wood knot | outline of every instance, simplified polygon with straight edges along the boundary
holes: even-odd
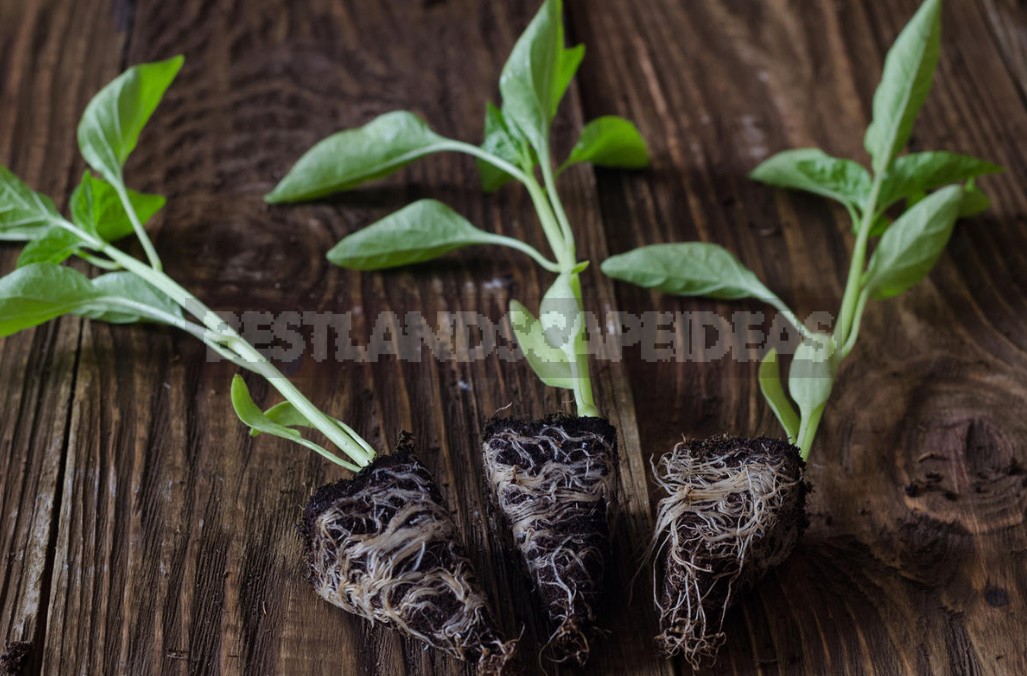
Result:
[[[948,408],[934,413],[931,421],[912,428],[907,448],[910,454],[906,459],[905,495],[920,509],[925,509],[944,521],[960,521],[973,533],[981,533],[1018,525],[1023,522],[1027,506],[1027,473],[1017,456],[1009,434],[991,417],[983,415],[966,415],[966,410]],[[1014,430],[1013,438],[1020,438],[1020,430]]]

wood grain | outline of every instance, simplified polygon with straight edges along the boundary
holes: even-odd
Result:
[[[0,159],[39,189],[64,197],[82,169],[73,144],[76,119],[89,95],[128,64],[185,53],[187,65],[146,131],[128,170],[132,187],[169,194],[169,205],[156,222],[155,241],[170,273],[209,305],[226,313],[297,311],[347,316],[356,345],[383,331],[401,332],[408,312],[457,314],[461,331],[479,315],[500,327],[502,343],[513,344],[502,318],[511,297],[535,305],[550,279],[517,253],[478,250],[404,272],[360,275],[328,266],[322,255],[338,238],[418,197],[441,198],[481,227],[545,246],[529,202],[516,186],[483,197],[472,161],[456,156],[434,157],[381,184],[324,204],[270,209],[259,198],[306,148],[328,134],[398,107],[421,113],[439,132],[475,141],[505,57],[535,9],[535,2],[290,0],[82,2],[22,0],[0,4]],[[844,368],[811,464],[813,525],[798,553],[731,613],[729,644],[713,672],[1016,673],[1027,669],[1021,630],[1027,618],[1027,494],[1022,406],[1027,397],[1025,222],[1025,15],[1014,0],[947,2],[942,65],[912,146],[970,152],[1010,168],[985,182],[995,209],[961,225],[938,271],[906,297],[871,307],[858,350]],[[118,327],[64,320],[0,343],[0,550],[0,639],[33,641],[32,673],[472,673],[469,668],[319,602],[303,579],[295,521],[312,490],[342,474],[287,442],[247,436],[228,408],[227,388],[235,368],[213,361],[192,339],[155,327]],[[584,256],[597,260],[644,243],[701,239],[728,245],[802,314],[838,305],[851,239],[843,212],[817,200],[768,190],[745,179],[748,171],[771,152],[806,144],[863,159],[862,134],[884,53],[917,2],[751,0],[568,0],[568,34],[589,51],[557,126],[560,147],[569,147],[584,119],[613,112],[635,119],[654,150],[654,168],[638,174],[575,168],[560,183]],[[546,628],[514,548],[485,495],[480,459],[481,423],[504,406],[524,417],[571,409],[568,395],[541,386],[523,362],[467,358],[470,347],[453,343],[450,358],[352,360],[313,348],[281,366],[311,397],[387,452],[403,429],[420,439],[420,455],[438,478],[504,629],[522,636],[528,673]],[[609,629],[586,671],[607,674],[670,674],[688,670],[654,656],[650,576],[628,586],[652,526],[648,460],[685,435],[776,432],[755,385],[755,350],[714,362],[646,360],[640,350],[609,348],[594,365],[600,406],[620,431],[622,509],[602,624]],[[586,281],[586,303],[596,314],[761,309],[661,297],[604,280],[594,264]],[[257,401],[277,401],[265,384],[250,380]],[[676,347],[686,345],[685,327],[668,325]],[[0,264],[11,270],[17,251],[4,247]],[[309,320],[302,337],[317,344]]]
[[[10,641],[32,643],[28,658],[30,668],[39,669],[48,617],[47,607],[56,560],[54,554],[58,512],[62,496],[62,476],[67,458],[69,422],[76,377],[81,321],[70,318],[0,341],[0,542],[0,653]],[[106,3],[87,1],[73,4],[60,2],[4,3],[0,7],[0,144],[0,162],[33,186],[63,203],[79,170],[74,131],[81,108],[106,78],[108,69],[118,67],[123,36],[109,20],[96,20],[107,11]],[[0,250],[0,265],[5,272],[14,267],[18,251],[7,245]]]

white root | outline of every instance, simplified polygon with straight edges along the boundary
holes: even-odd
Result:
[[[789,446],[776,440],[718,439],[711,442],[679,443],[652,468],[658,484],[668,495],[659,502],[653,548],[664,554],[664,588],[654,584],[655,603],[660,612],[661,634],[656,638],[667,655],[682,654],[698,669],[704,660],[714,657],[725,640],[724,617],[735,595],[755,583],[767,570],[783,562],[795,547],[803,528],[802,507],[805,493],[797,454],[780,450]]]
[[[514,642],[503,643],[497,639],[485,597],[461,548],[453,520],[440,499],[431,476],[420,463],[410,460],[365,470],[373,473],[358,490],[338,495],[305,526],[312,583],[319,595],[332,604],[372,621],[390,624],[407,634],[462,659],[479,659],[484,670],[497,671],[513,653]]]
[[[589,653],[589,640],[595,618],[594,606],[600,587],[609,539],[608,517],[613,506],[616,487],[616,438],[612,426],[567,418],[528,423],[497,424],[484,443],[484,461],[488,482],[507,521],[540,595],[546,603],[553,630],[548,642],[554,660],[584,663]]]

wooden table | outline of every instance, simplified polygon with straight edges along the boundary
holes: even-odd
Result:
[[[154,234],[171,274],[217,309],[354,313],[354,335],[364,343],[381,313],[477,311],[500,320],[510,297],[534,300],[550,279],[522,257],[502,250],[476,251],[396,274],[355,274],[331,267],[322,255],[338,238],[419,196],[437,196],[485,228],[544,244],[525,194],[512,187],[491,198],[480,194],[473,162],[454,156],[432,158],[390,181],[328,204],[268,209],[260,199],[303,150],[325,135],[402,106],[424,115],[439,131],[475,141],[507,53],[535,9],[535,2],[297,0],[3,0],[0,14],[0,161],[38,188],[65,199],[83,170],[73,131],[89,96],[129,64],[184,53],[188,61],[129,165],[130,184],[171,198]],[[935,273],[906,297],[870,307],[859,346],[843,370],[810,465],[812,525],[797,553],[730,614],[728,644],[714,672],[1024,673],[1027,669],[1027,233],[1027,6],[1015,0],[949,0],[938,80],[912,146],[969,152],[1008,166],[1008,173],[986,180],[994,210],[961,224]],[[308,494],[340,472],[285,441],[250,438],[231,412],[227,392],[234,367],[210,361],[195,340],[161,327],[113,327],[67,318],[0,342],[0,641],[31,641],[31,669],[47,674],[240,673],[470,673],[468,668],[322,603],[303,581],[295,522]],[[862,136],[884,52],[917,5],[916,0],[569,0],[567,31],[589,51],[556,130],[565,148],[586,118],[616,112],[636,120],[653,148],[654,167],[638,174],[575,168],[561,183],[583,254],[595,260],[646,243],[701,239],[728,245],[802,313],[838,306],[851,239],[844,212],[815,198],[777,192],[748,181],[746,173],[771,152],[809,144],[863,159]],[[531,417],[570,407],[566,394],[541,387],[523,362],[485,361],[317,361],[309,353],[283,367],[319,403],[388,451],[400,430],[411,430],[440,482],[506,632],[521,630],[529,666],[543,628],[525,576],[484,495],[479,447],[482,421],[504,405]],[[755,383],[755,361],[649,362],[632,349],[596,365],[600,405],[621,431],[623,506],[602,622],[611,632],[595,649],[590,674],[667,674],[688,669],[656,658],[649,574],[628,585],[650,531],[655,493],[647,482],[649,459],[686,435],[779,433]],[[586,304],[596,312],[761,309],[662,297],[602,279],[595,264],[586,280]],[[2,271],[13,270],[18,248],[3,247]],[[259,385],[253,395],[268,405],[274,398]]]

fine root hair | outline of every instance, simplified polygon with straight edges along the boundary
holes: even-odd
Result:
[[[655,603],[660,613],[660,633],[656,639],[662,651],[668,655],[682,654],[697,670],[703,662],[714,658],[726,638],[723,628],[725,614],[736,596],[755,584],[767,570],[783,562],[791,553],[806,525],[804,504],[806,490],[798,450],[784,441],[769,439],[734,439],[722,437],[706,440],[681,442],[652,466],[657,483],[668,495],[659,502],[652,549],[662,554],[663,586],[654,584]]]

